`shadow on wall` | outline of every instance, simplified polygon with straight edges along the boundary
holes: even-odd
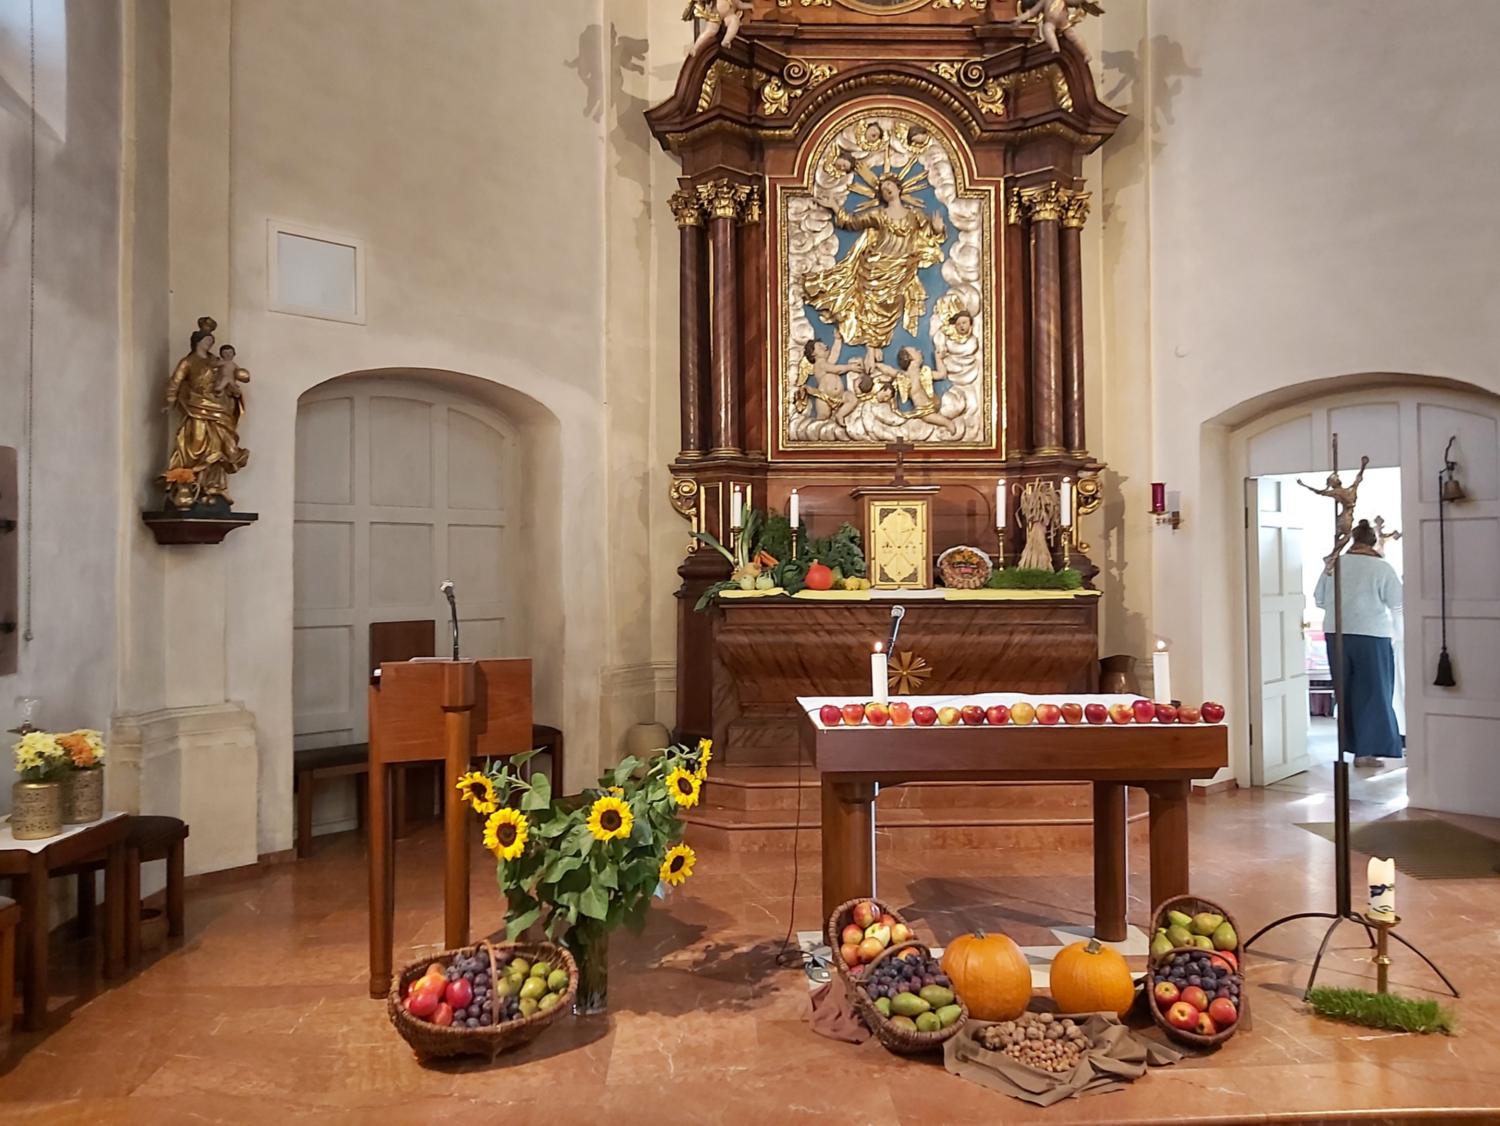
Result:
[[[1124,109],[1128,114],[1105,152],[1110,161],[1110,172],[1101,198],[1103,222],[1110,222],[1117,193],[1142,182],[1149,163],[1166,147],[1161,137],[1163,127],[1176,123],[1172,104],[1185,87],[1184,79],[1200,77],[1202,70],[1187,61],[1182,45],[1162,34],[1141,42],[1135,51],[1102,51],[1101,66],[1107,87],[1101,89],[1101,101]],[[1149,87],[1140,80],[1143,65],[1150,73]],[[1138,142],[1149,127],[1149,150]]]

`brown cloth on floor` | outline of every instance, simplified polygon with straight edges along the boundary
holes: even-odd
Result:
[[[959,1034],[944,1042],[944,1061],[947,1072],[1042,1107],[1070,1098],[1118,1090],[1145,1073],[1148,1066],[1160,1066],[1176,1062],[1183,1054],[1173,1048],[1134,1033],[1111,1014],[1098,1013],[1070,1017],[1084,1030],[1092,1046],[1071,1073],[1050,1074],[1030,1067],[998,1051],[985,1049],[973,1036],[992,1022],[968,1021]]]
[[[847,994],[844,982],[840,975],[835,974],[829,983],[811,994],[811,1026],[814,1032],[831,1039],[854,1044],[862,1043],[871,1035],[854,1008]]]

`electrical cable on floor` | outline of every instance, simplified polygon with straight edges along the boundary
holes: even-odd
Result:
[[[800,870],[799,847],[801,816],[801,793],[803,762],[802,748],[799,744],[797,755],[793,852],[793,870],[789,911],[788,928],[780,950],[776,956],[775,963],[779,968],[797,968],[823,980],[828,978],[826,970],[810,951],[803,949],[799,942],[794,950],[792,945],[795,934],[795,914]],[[825,970],[821,975],[813,972],[820,969]],[[812,716],[811,709],[806,714]]]

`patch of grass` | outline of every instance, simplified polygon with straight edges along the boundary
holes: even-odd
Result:
[[[1434,1001],[1413,999],[1391,994],[1378,994],[1365,991],[1316,986],[1309,994],[1308,1001],[1314,1012],[1329,1018],[1373,1028],[1405,1032],[1453,1034],[1455,1026],[1454,1014]]]
[[[985,584],[992,589],[1048,590],[1077,590],[1082,588],[1082,576],[1078,570],[1066,569],[1054,572],[1041,569],[1022,568],[995,569]]]

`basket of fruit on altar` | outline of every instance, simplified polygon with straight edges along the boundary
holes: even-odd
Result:
[[[1151,943],[1146,984],[1152,1018],[1171,1038],[1193,1047],[1214,1047],[1230,1038],[1249,1014],[1243,976],[1243,953],[1233,919],[1223,908],[1195,896],[1182,896],[1166,901],[1155,911],[1155,932]]]
[[[412,963],[395,975],[388,998],[388,1013],[392,1024],[420,1057],[446,1057],[469,1055],[493,1058],[540,1035],[562,1013],[570,1011],[578,983],[577,965],[566,950],[550,943],[481,943],[441,954],[433,959]]]
[[[988,555],[976,548],[960,545],[947,549],[938,556],[937,569],[945,587],[958,590],[977,590],[984,587],[993,570],[993,565]]]
[[[848,992],[866,1026],[887,1049],[898,1054],[912,1055],[941,1049],[943,1043],[959,1032],[970,1015],[941,966],[923,943],[912,941],[890,945],[856,975]]]
[[[846,901],[832,913],[827,925],[827,936],[833,968],[849,983],[851,973],[857,975],[865,965],[870,964],[892,945],[908,942],[916,937],[914,930],[900,914],[878,900],[863,898]]]

